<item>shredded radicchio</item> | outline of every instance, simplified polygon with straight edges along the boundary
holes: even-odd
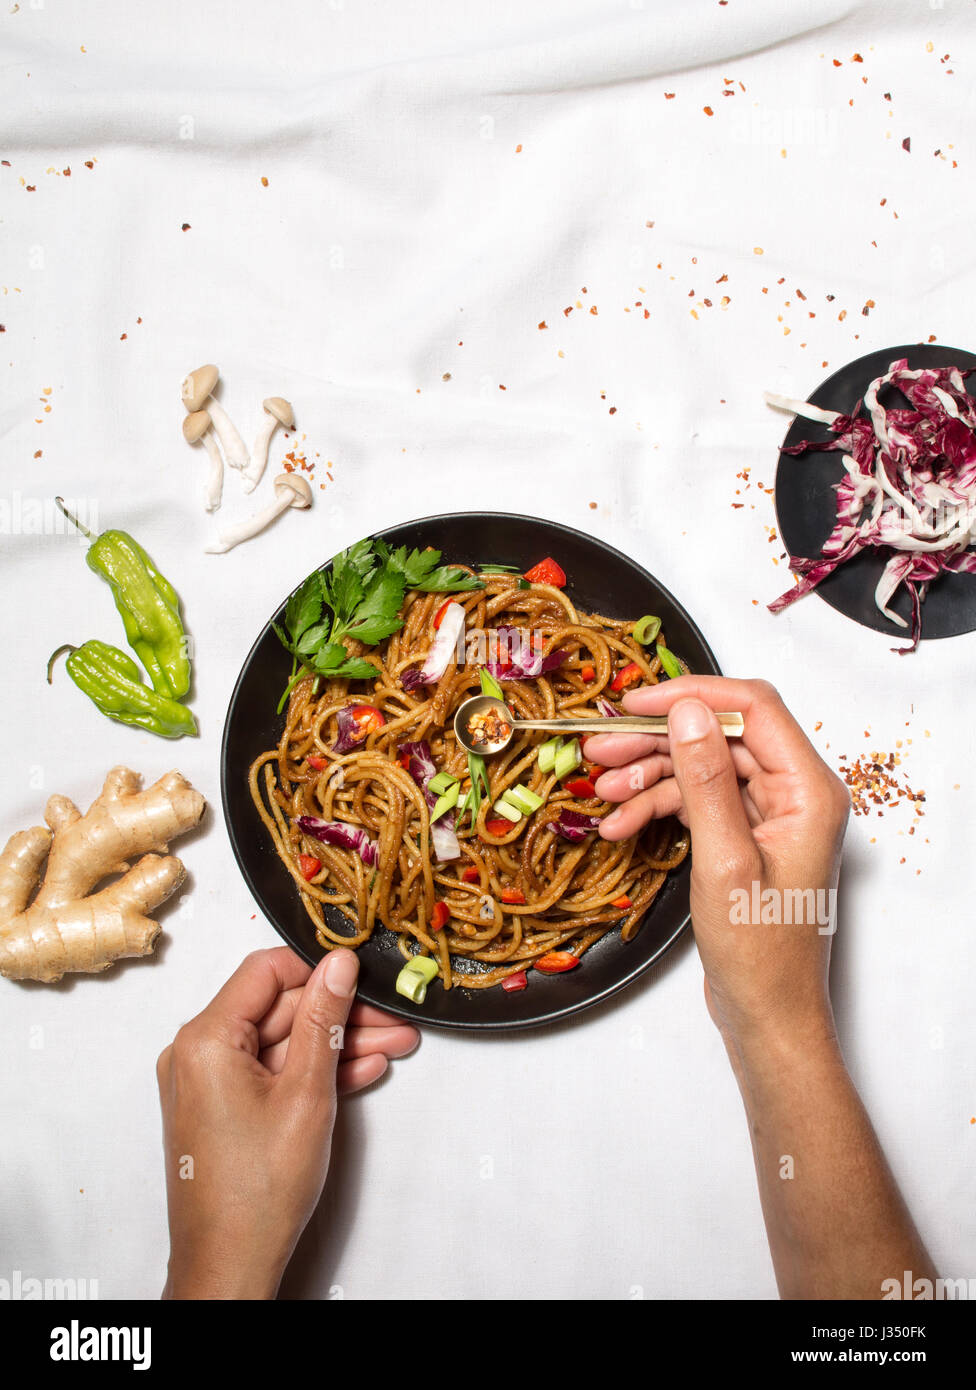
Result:
[[[834,437],[824,442],[804,441],[782,451],[793,456],[808,451],[842,450],[847,475],[835,486],[837,521],[818,558],[790,557],[790,567],[800,582],[768,606],[775,613],[807,594],[838,567],[865,549],[876,548],[889,557],[874,595],[878,610],[901,628],[909,625],[889,604],[903,583],[912,600],[911,644],[896,650],[903,654],[917,649],[921,634],[921,606],[931,581],[944,571],[976,573],[976,487],[976,402],[965,390],[967,372],[955,367],[910,370],[904,357],[892,363],[887,373],[873,381],[851,416],[780,396],[766,395],[769,404],[827,424]],[[885,385],[895,386],[910,403],[911,409],[885,408],[878,395]]]
[[[615,717],[623,717],[623,712],[609,700],[603,697],[598,697],[595,701],[596,706],[602,716],[610,718]]]
[[[558,820],[547,822],[547,828],[552,832],[573,843],[581,843],[589,833],[599,826],[601,817],[574,811],[566,809],[560,811]]]
[[[331,751],[337,754],[344,754],[352,751],[364,741],[367,733],[360,727],[364,710],[373,710],[372,706],[348,705],[337,711],[336,716],[338,732],[338,737]],[[358,715],[353,711],[359,711]]]
[[[408,755],[408,772],[422,790],[428,806],[431,810],[438,800],[437,795],[430,791],[428,785],[437,770],[427,740],[416,742],[399,743],[397,750],[398,756]],[[455,828],[455,816],[453,812],[448,812],[431,825],[432,842],[437,859],[442,862],[459,859],[461,852]]]
[[[451,602],[446,608],[433,643],[421,669],[407,669],[399,676],[403,690],[411,691],[422,685],[436,683],[446,671],[465,626],[465,611],[459,603]]]
[[[557,668],[566,660],[568,653],[562,650],[554,651],[544,656],[539,646],[523,638],[523,634],[517,628],[502,626],[495,630],[497,644],[496,659],[485,663],[490,674],[500,681],[537,677]]]
[[[303,832],[325,843],[338,847],[357,851],[365,867],[374,867],[377,861],[378,847],[376,843],[370,840],[363,828],[336,821],[328,821],[314,817],[303,816],[298,818],[298,825]]]

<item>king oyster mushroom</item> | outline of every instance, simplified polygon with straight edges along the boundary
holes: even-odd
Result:
[[[299,475],[285,472],[277,476],[274,481],[276,500],[246,520],[220,534],[214,543],[206,547],[206,553],[224,553],[261,532],[278,516],[292,506],[301,510],[308,509],[312,504],[312,492],[306,479]]]
[[[246,447],[239,433],[220,404],[213,398],[212,393],[219,377],[218,367],[211,364],[200,367],[186,376],[181,384],[181,397],[188,412],[193,413],[203,408],[205,403],[228,466],[241,470],[247,466],[249,457]]]

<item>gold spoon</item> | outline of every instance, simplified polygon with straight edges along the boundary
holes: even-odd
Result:
[[[554,734],[575,733],[633,733],[666,735],[668,731],[667,716],[630,716],[525,720],[516,719],[502,699],[481,694],[468,699],[457,709],[454,719],[454,731],[458,742],[466,751],[484,756],[501,752],[509,743],[516,733],[522,730],[548,731]],[[732,712],[715,715],[726,738],[740,737],[745,729],[742,713]],[[472,718],[477,722],[472,733]]]

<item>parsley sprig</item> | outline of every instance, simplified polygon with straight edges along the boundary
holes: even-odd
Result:
[[[445,593],[482,589],[485,582],[457,567],[440,565],[441,552],[435,549],[409,550],[404,545],[391,550],[384,541],[367,538],[337,555],[329,568],[314,572],[289,599],[284,614],[284,628],[271,624],[278,638],[293,657],[292,673],[277,710],[282,710],[295,684],[309,674],[326,678],[373,679],[378,667],[366,658],[349,656],[343,639],[351,638],[373,647],[403,627],[400,611],[407,589]]]

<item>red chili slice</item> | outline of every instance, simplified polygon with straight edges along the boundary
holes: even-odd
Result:
[[[514,992],[523,990],[527,987],[528,983],[526,971],[522,970],[511,975],[502,981],[502,989],[508,992]]]
[[[306,881],[311,881],[319,872],[322,866],[321,861],[313,856],[302,853],[299,856],[299,865],[302,875]]]
[[[592,682],[596,677],[595,667],[591,664],[587,663],[582,666],[580,672],[582,680],[587,683]]]
[[[325,769],[327,765],[327,760],[321,756],[315,755],[309,755],[307,761],[310,767],[317,771],[321,771]]]
[[[642,678],[642,669],[634,662],[630,662],[617,672],[611,683],[611,690],[620,691],[637,682]]]
[[[480,872],[475,866],[467,866],[462,873],[462,881],[469,883],[480,882]]]
[[[568,791],[573,795],[581,799],[593,799],[596,795],[595,788],[592,781],[588,778],[578,777],[569,780],[563,784]]]
[[[436,632],[440,628],[447,610],[451,603],[455,601],[451,598],[447,598],[440,606],[435,613],[433,621],[433,628]]]
[[[501,895],[502,902],[507,904],[524,905],[526,901],[524,893],[520,890],[504,890]]]
[[[625,894],[612,901],[612,906],[621,910],[630,908],[633,906],[631,898]]]
[[[558,588],[563,588],[567,581],[566,574],[552,557],[547,557],[525,573],[524,577],[531,583],[543,584]]]
[[[579,957],[568,951],[551,951],[534,961],[534,968],[545,974],[554,974],[566,972],[578,966],[580,962]]]
[[[502,836],[506,834],[513,828],[513,823],[505,819],[500,817],[486,820],[485,824],[485,828],[488,833],[495,836]]]
[[[442,929],[450,919],[450,910],[444,901],[437,901],[434,906],[431,918],[431,926],[432,930],[437,931]]]

